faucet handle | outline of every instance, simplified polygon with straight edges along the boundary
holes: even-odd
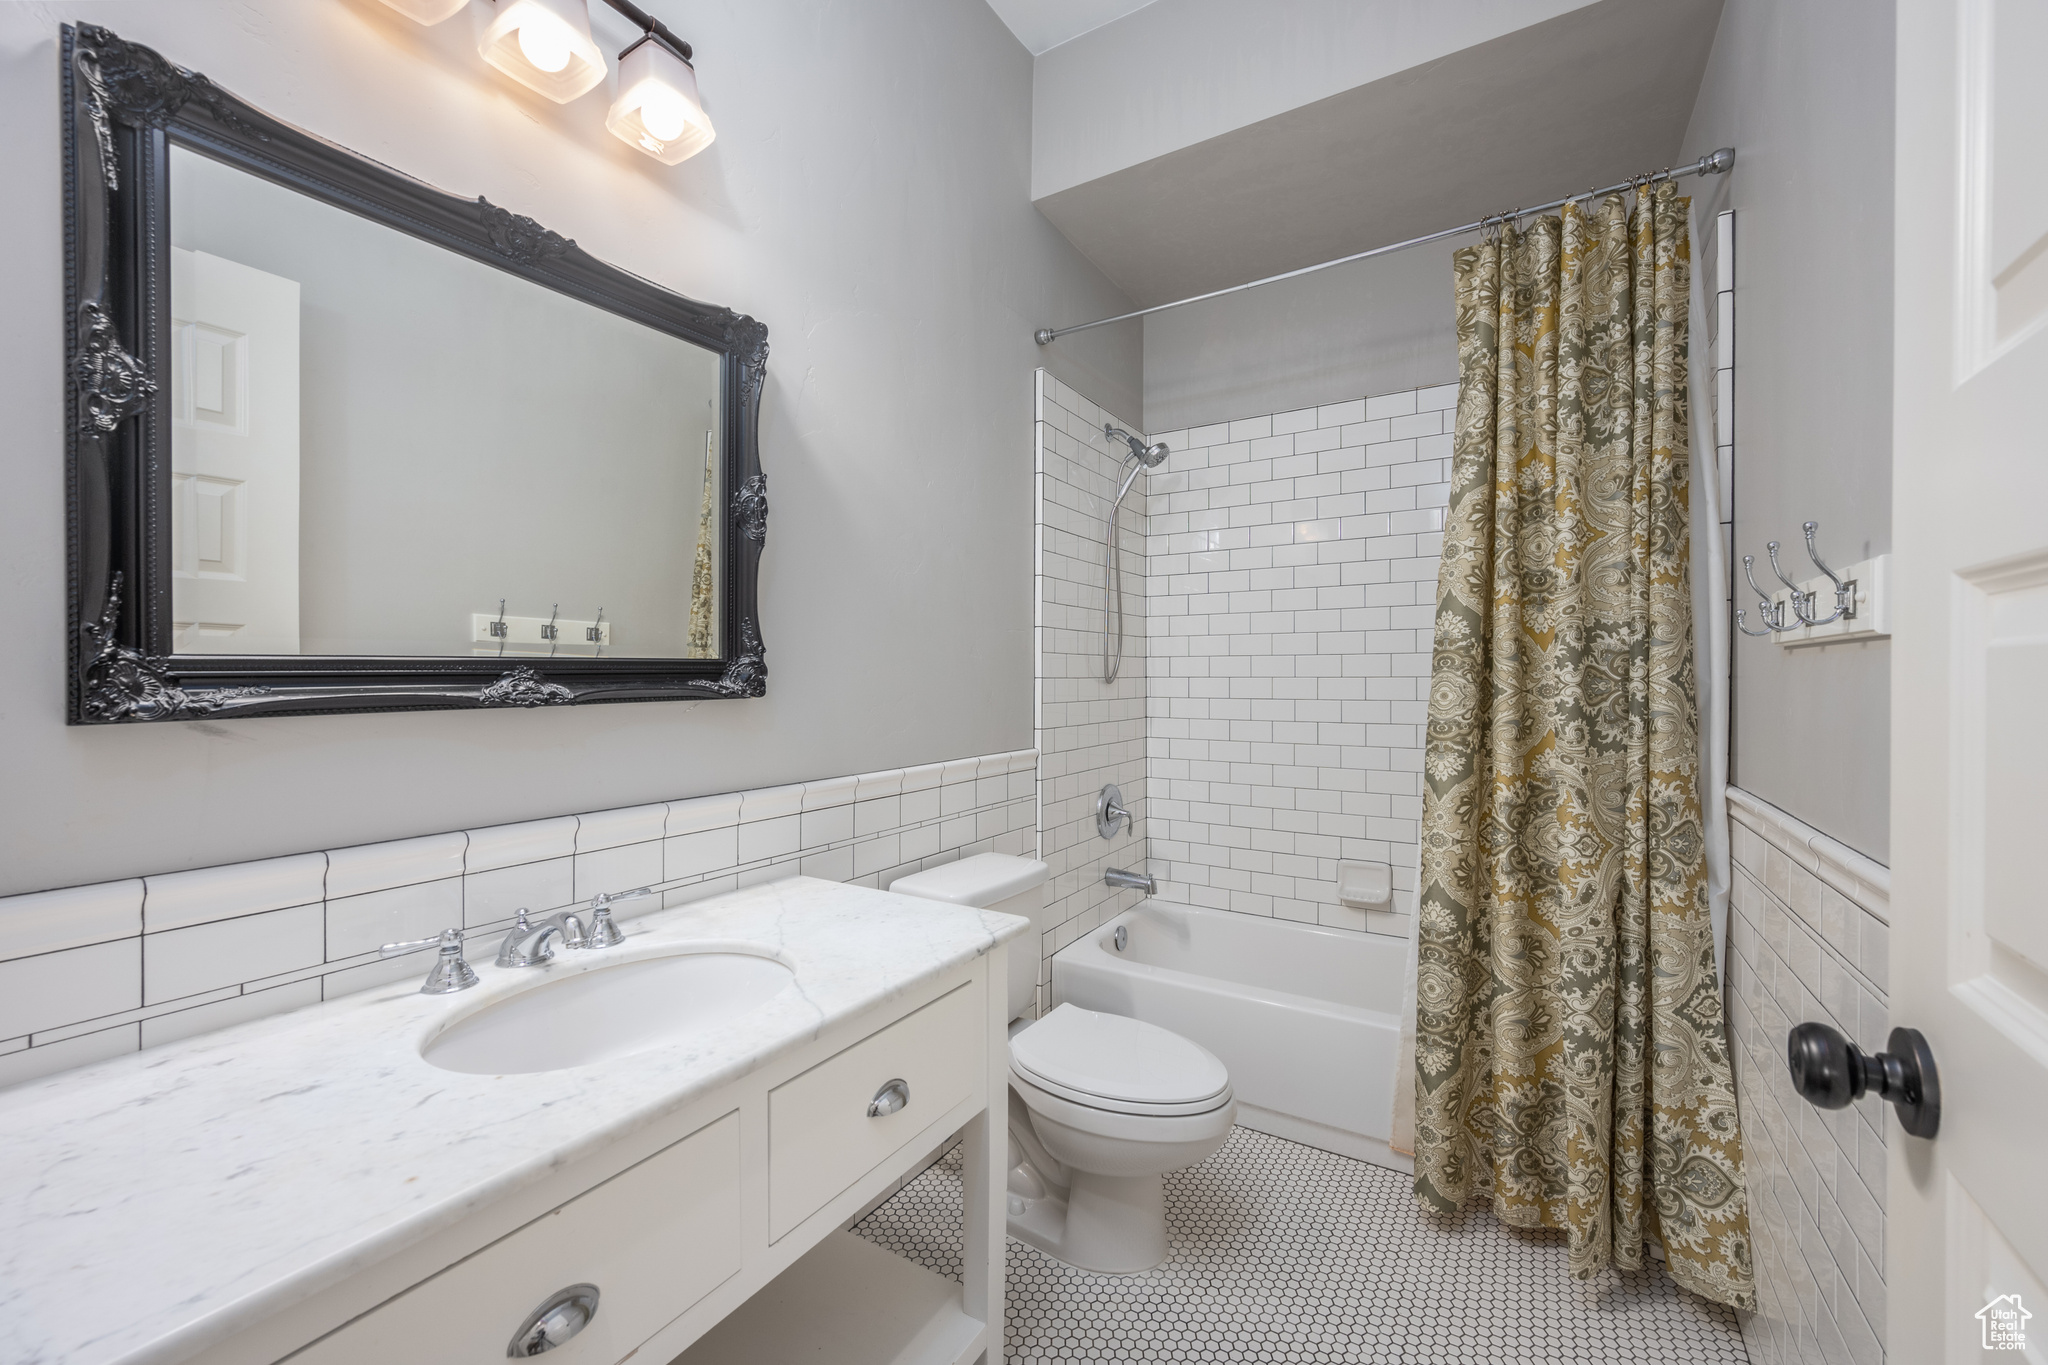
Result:
[[[387,943],[380,946],[379,957],[386,958],[401,956],[431,948],[439,948],[439,956],[420,989],[420,993],[433,994],[453,993],[478,985],[479,979],[463,957],[464,930],[457,928],[449,928],[432,937],[410,941]]]
[[[624,934],[612,920],[611,905],[617,901],[640,898],[652,894],[651,887],[644,886],[630,891],[616,894],[598,893],[592,900],[593,922],[585,938],[584,947],[596,949],[616,946],[624,941]]]
[[[1099,837],[1106,841],[1114,838],[1120,822],[1126,834],[1134,831],[1133,816],[1125,805],[1119,788],[1114,784],[1106,784],[1098,795],[1096,806],[1096,824]]]
[[[609,905],[599,907],[594,911],[593,922],[587,935],[584,946],[589,949],[598,949],[616,946],[624,941],[624,934],[613,921]]]

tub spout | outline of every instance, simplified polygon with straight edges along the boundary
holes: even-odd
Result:
[[[1103,879],[1106,884],[1117,888],[1142,890],[1148,897],[1157,893],[1156,883],[1152,877],[1144,873],[1112,868],[1106,868]]]

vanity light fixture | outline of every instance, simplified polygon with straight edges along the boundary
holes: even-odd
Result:
[[[478,53],[494,67],[531,89],[561,104],[578,98],[603,80],[607,67],[603,55],[591,36],[585,0],[497,0],[496,11],[479,40]]]
[[[712,142],[716,134],[700,100],[689,45],[674,38],[657,24],[621,53],[617,95],[607,116],[606,127],[622,140],[669,166],[690,158]]]
[[[605,126],[624,142],[670,166],[701,152],[716,136],[698,93],[691,45],[631,0],[604,0],[613,9],[640,27],[643,35],[619,53],[618,93],[608,112]],[[586,0],[491,0],[496,10],[478,43],[484,60],[535,91],[563,104],[577,98],[601,82],[606,61],[591,37]],[[470,0],[382,0],[388,6],[426,25],[438,24],[468,4]]]

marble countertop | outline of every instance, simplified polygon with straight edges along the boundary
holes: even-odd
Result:
[[[795,877],[630,921],[624,946],[531,969],[498,969],[488,961],[496,945],[472,944],[482,985],[451,996],[421,996],[414,979],[25,1084],[0,1096],[0,1360],[55,1365],[181,1361],[820,1036],[829,1028],[1023,934],[1027,920]],[[464,1075],[421,1061],[418,1046],[447,1017],[555,976],[661,950],[722,943],[767,948],[795,969],[794,985],[755,1010],[673,1043],[599,1066],[513,1076]]]

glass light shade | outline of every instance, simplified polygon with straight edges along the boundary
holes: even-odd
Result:
[[[591,37],[585,0],[498,0],[495,12],[478,43],[479,54],[500,71],[553,101],[565,103],[582,95],[602,81],[606,71],[605,59]]]
[[[468,0],[382,0],[387,6],[424,25],[435,25],[451,17],[467,5]]]
[[[657,41],[647,40],[627,52],[621,60],[617,96],[607,116],[607,127],[622,140],[667,165],[674,165],[696,154],[713,141],[716,133],[702,107],[693,68]]]

